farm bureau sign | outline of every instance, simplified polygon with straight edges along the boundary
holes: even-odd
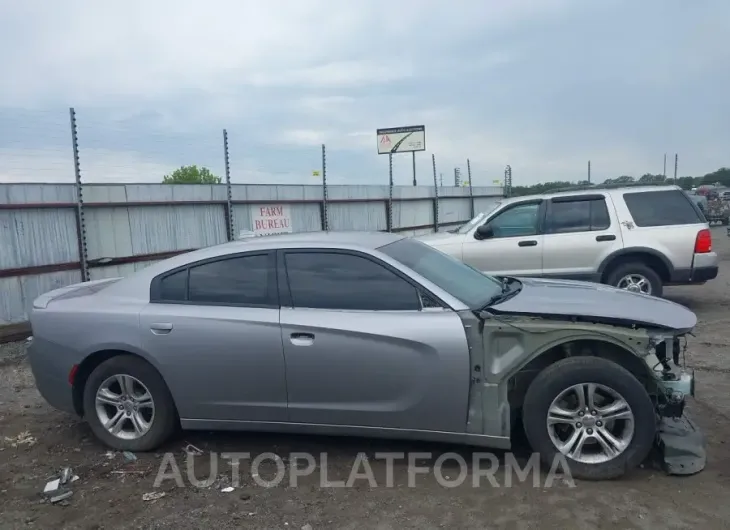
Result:
[[[283,204],[281,205],[265,205],[254,208],[252,212],[252,223],[253,231],[256,236],[268,235],[293,232],[290,208],[289,205]]]

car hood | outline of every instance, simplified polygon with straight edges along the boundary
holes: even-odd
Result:
[[[596,283],[565,280],[553,280],[529,278],[517,278],[522,284],[522,289],[517,295],[491,307],[495,312],[506,313],[587,317],[608,322],[637,324],[649,327],[659,327],[677,330],[688,331],[695,327],[697,320],[696,315],[684,306],[665,299],[639,293],[635,293]]]
[[[413,238],[429,245],[434,246],[440,244],[460,241],[464,236],[463,234],[459,234],[446,232],[442,232],[438,233],[435,233],[417,236]]]

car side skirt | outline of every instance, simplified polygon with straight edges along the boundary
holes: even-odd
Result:
[[[506,450],[511,448],[511,438],[463,433],[385,428],[362,426],[346,426],[322,424],[306,424],[286,422],[261,422],[226,420],[215,420],[181,419],[181,427],[187,430],[229,431],[269,432],[276,433],[307,434],[334,436],[349,436],[373,438],[400,439],[464,444]]]

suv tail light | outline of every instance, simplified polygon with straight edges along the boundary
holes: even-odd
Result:
[[[712,248],[712,238],[711,233],[709,229],[701,229],[698,233],[696,238],[694,252],[697,253],[706,253],[711,252]]]

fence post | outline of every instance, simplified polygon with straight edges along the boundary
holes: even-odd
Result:
[[[389,196],[386,205],[386,227],[388,232],[392,232],[393,228],[393,212],[392,208],[393,204],[393,164],[392,153],[389,153]]]
[[[437,232],[439,231],[439,205],[438,184],[436,166],[435,158],[435,154],[432,154],[432,165],[433,169],[434,189],[433,209],[434,221],[434,231]]]
[[[232,241],[235,239],[234,228],[234,221],[232,205],[232,189],[230,175],[229,153],[228,134],[226,129],[223,129],[223,136],[224,156],[225,168],[226,190],[226,208],[225,215],[227,227],[227,233],[228,241]]]
[[[504,197],[510,197],[511,193],[512,183],[512,173],[511,166],[507,165],[505,169],[504,188]]]
[[[470,218],[473,219],[475,215],[475,207],[473,193],[472,177],[470,164],[470,160],[467,158],[467,174],[469,185],[470,207]]]
[[[326,177],[326,147],[324,143],[321,146],[322,153],[322,157],[321,161],[322,165],[322,186],[323,198],[321,204],[321,225],[323,231],[329,231],[328,214],[328,191]]]
[[[76,222],[81,278],[82,282],[89,281],[87,242],[84,214],[83,192],[82,185],[78,146],[78,135],[75,108],[69,107],[72,145],[76,188]]]

